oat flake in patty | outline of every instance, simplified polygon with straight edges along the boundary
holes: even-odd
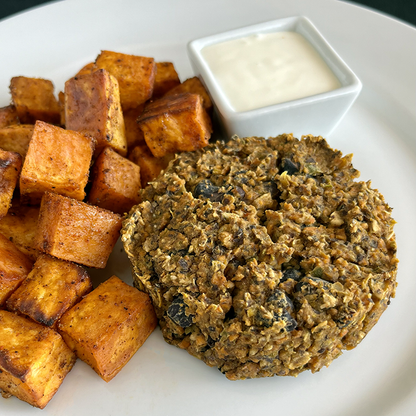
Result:
[[[231,380],[278,375],[297,375],[306,369],[315,372],[328,365],[346,349],[352,349],[361,341],[377,321],[395,294],[397,268],[396,245],[391,210],[380,193],[365,182],[354,181],[360,174],[351,164],[352,155],[342,156],[341,152],[334,150],[320,137],[306,136],[299,141],[290,135],[282,135],[275,138],[235,138],[226,143],[216,143],[198,151],[180,154],[158,178],[142,191],[142,203],[133,208],[123,223],[122,240],[132,264],[135,285],[151,295],[165,341],[184,349],[211,366],[215,366]]]

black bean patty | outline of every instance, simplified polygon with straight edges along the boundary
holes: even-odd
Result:
[[[131,210],[123,225],[122,240],[132,264],[135,285],[151,295],[165,341],[184,349],[211,366],[215,366],[231,380],[279,375],[297,375],[306,369],[315,372],[328,365],[346,349],[351,349],[358,345],[377,321],[395,294],[397,269],[396,246],[391,210],[380,193],[367,182],[354,181],[360,174],[351,164],[352,155],[342,156],[341,152],[330,148],[322,137],[305,136],[300,141],[289,134],[273,138],[234,138],[226,143],[218,142],[198,151],[180,154],[141,194],[142,202]]]

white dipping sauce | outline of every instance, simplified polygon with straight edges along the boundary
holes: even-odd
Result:
[[[203,48],[201,52],[233,109],[238,112],[246,111],[331,91],[340,87],[339,81],[318,53],[304,37],[296,32],[274,32],[276,33],[259,34],[211,45]]]

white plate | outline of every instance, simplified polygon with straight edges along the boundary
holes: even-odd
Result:
[[[330,0],[253,1],[233,0],[194,1],[66,0],[0,22],[0,107],[9,103],[8,87],[11,76],[22,75],[48,78],[54,81],[57,89],[84,64],[94,59],[101,49],[140,54],[174,62],[182,79],[192,75],[185,48],[189,40],[255,23],[296,15],[304,15],[310,18],[363,82],[363,91],[351,110],[330,137],[330,144],[346,153],[354,152],[354,163],[365,180],[372,179],[373,186],[380,190],[394,209],[400,262],[397,295],[379,322],[355,350],[347,352],[318,374],[303,373],[297,378],[273,378],[230,382],[219,372],[163,341],[160,331],[156,330],[118,376],[107,384],[84,363],[79,360],[55,396],[43,411],[43,415],[170,415],[258,415],[263,414],[335,416],[394,415],[416,415],[416,277],[416,199],[415,190],[416,168],[416,29],[381,15],[347,3]],[[101,281],[115,273],[131,283],[128,261],[118,246],[107,269],[93,275]],[[22,416],[42,413],[15,398],[0,399],[1,414]]]

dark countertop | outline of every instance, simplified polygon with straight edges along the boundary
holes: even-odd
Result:
[[[415,26],[416,26],[416,1],[412,0],[356,0],[351,3],[362,5],[391,16],[402,20]],[[0,20],[11,15],[27,9],[48,2],[44,0],[1,0],[0,5]]]
[[[355,0],[349,2],[364,6],[391,16],[398,19],[416,26],[416,1],[412,0]]]

